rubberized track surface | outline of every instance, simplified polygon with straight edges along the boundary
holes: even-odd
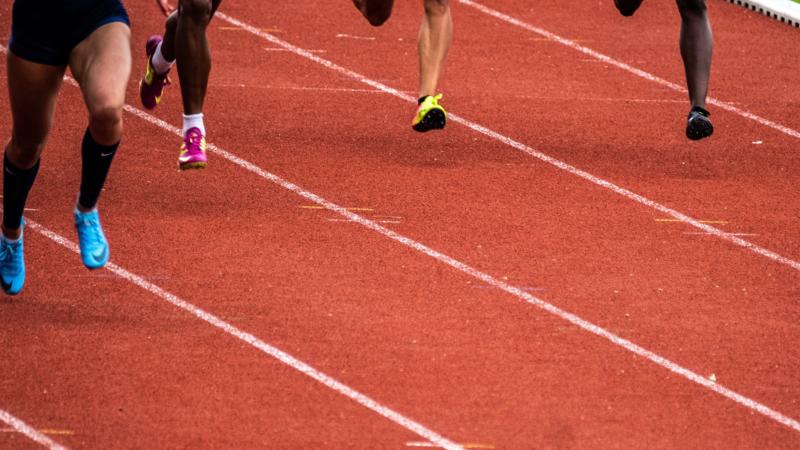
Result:
[[[682,84],[674,4],[650,1],[631,20],[618,17],[610,2],[584,2],[564,9],[558,1],[480,2],[519,21],[516,25],[487,14],[471,2],[454,2],[456,34],[442,86],[449,111],[498,134],[476,132],[453,121],[444,132],[419,136],[409,130],[416,79],[415,42],[420,11],[417,2],[401,2],[387,26],[374,30],[347,4],[311,2],[228,2],[209,30],[215,60],[206,112],[209,140],[218,146],[205,172],[176,173],[177,139],[169,127],[180,123],[179,91],[174,85],[153,118],[129,109],[123,145],[100,204],[116,270],[88,273],[61,239],[75,239],[69,212],[78,184],[79,144],[86,116],[77,89],[65,83],[55,126],[29,206],[26,245],[29,278],[21,297],[0,300],[0,428],[0,448],[36,448],[39,442],[73,448],[406,448],[434,441],[478,448],[664,447],[795,448],[800,447],[799,306],[800,216],[798,137],[800,97],[796,88],[797,30],[717,0],[710,3],[716,41],[711,96],[784,127],[783,131],[712,105],[716,135],[697,144],[684,138],[685,95],[520,26],[520,22],[540,28],[667,81]],[[128,100],[135,109],[145,38],[163,27],[155,4],[141,0],[126,2],[134,23],[135,66]],[[635,198],[657,203],[715,228],[705,231]],[[534,149],[593,176],[596,182],[530,155]],[[10,6],[3,5],[0,22],[8,30]],[[401,97],[374,89],[379,81]],[[0,135],[9,136],[9,120],[2,120]],[[5,92],[0,107],[8,119]],[[743,238],[751,249],[729,241]]]

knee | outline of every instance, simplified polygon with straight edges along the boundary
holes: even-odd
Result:
[[[615,5],[618,10],[623,16],[628,17],[632,16],[638,9],[641,4],[641,0],[614,0]]]
[[[678,8],[682,16],[705,16],[707,9],[706,0],[676,0]]]
[[[446,14],[449,8],[449,0],[424,0],[424,7],[426,15],[441,15]]]
[[[122,106],[113,102],[102,102],[90,108],[90,127],[98,139],[105,141],[110,144],[118,141],[121,134],[122,124]]]
[[[211,21],[212,5],[211,0],[180,0],[180,13],[198,23],[206,24]]]
[[[39,159],[45,146],[45,141],[34,141],[23,139],[17,136],[12,135],[12,138],[6,148],[6,155],[13,166],[23,170],[27,170],[34,166]]]

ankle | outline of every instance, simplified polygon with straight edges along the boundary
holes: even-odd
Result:
[[[3,224],[2,228],[2,232],[3,238],[8,241],[13,241],[11,242],[18,241],[22,236],[22,229],[21,227],[14,229],[8,229]]]

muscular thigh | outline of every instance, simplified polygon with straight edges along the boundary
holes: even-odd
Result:
[[[81,87],[85,101],[90,112],[100,108],[119,108],[123,106],[131,69],[130,30],[126,23],[115,22],[103,26],[94,31],[91,35],[74,48],[70,56],[70,69]]]
[[[26,60],[14,54],[9,52],[7,60],[8,89],[13,123],[13,132],[14,138],[21,148],[35,152],[41,149],[45,142],[51,126],[55,110],[58,93],[62,83],[65,67],[41,64]]]

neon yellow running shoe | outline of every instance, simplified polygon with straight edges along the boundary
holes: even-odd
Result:
[[[442,129],[446,126],[447,114],[444,108],[439,104],[439,100],[443,97],[441,93],[434,96],[426,96],[420,104],[415,117],[412,123],[412,128],[418,132],[425,132],[437,129]]]

